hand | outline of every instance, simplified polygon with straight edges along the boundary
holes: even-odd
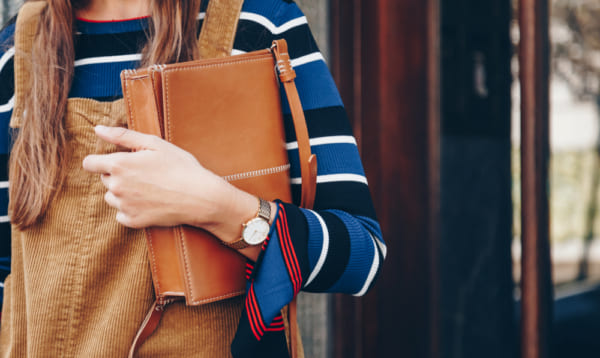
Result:
[[[125,128],[96,126],[96,134],[103,140],[135,151],[133,152],[121,152],[103,155],[88,155],[83,162],[84,169],[101,175],[101,180],[108,190],[105,196],[106,202],[117,209],[117,221],[128,227],[137,228],[152,226],[171,226],[185,224],[203,227],[213,224],[216,216],[220,214],[224,202],[230,198],[231,186],[221,178],[201,166],[191,154],[157,137],[143,134]]]
[[[203,228],[222,240],[229,242],[237,240],[241,236],[242,223],[255,216],[257,209],[257,197],[236,188],[205,168],[189,153],[157,137],[118,127],[96,126],[96,133],[101,139],[134,152],[123,152],[101,155],[88,155],[83,162],[83,168],[88,171],[99,174],[104,185],[108,190],[104,197],[107,203],[118,210],[116,220],[126,226],[133,228],[143,228],[151,226],[172,226],[184,224]],[[260,251],[260,247],[250,247],[239,252],[255,261]],[[276,208],[275,204],[271,203],[272,221]]]

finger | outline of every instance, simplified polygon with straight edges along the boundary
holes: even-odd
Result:
[[[159,142],[157,137],[130,130],[123,127],[110,127],[99,125],[95,127],[96,136],[112,144],[134,150],[154,149],[158,149],[157,147]]]
[[[142,225],[135,220],[130,216],[120,211],[118,211],[116,215],[116,220],[121,224],[127,227],[135,229],[141,229],[145,227],[146,226]]]
[[[83,161],[82,165],[85,170],[93,173],[104,174],[111,174],[118,165],[125,155],[130,155],[133,153],[116,152],[118,153],[104,154],[100,155],[94,154],[86,156]]]
[[[128,216],[122,212],[120,211],[118,211],[116,215],[116,221],[125,226],[130,227],[130,220]]]
[[[100,176],[101,181],[106,188],[110,190],[110,182],[111,176],[110,174],[102,173]]]
[[[120,205],[120,201],[111,191],[107,191],[105,195],[104,194],[104,198],[107,204],[114,208],[115,208],[120,211],[121,210]]]

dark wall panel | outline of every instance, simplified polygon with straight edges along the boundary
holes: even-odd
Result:
[[[510,64],[512,53],[509,31],[511,15],[510,0],[456,0],[442,1],[441,14],[442,133],[441,156],[441,241],[439,255],[441,325],[440,329],[442,358],[514,357],[516,353],[511,254],[512,229],[511,176],[510,154],[511,76]]]

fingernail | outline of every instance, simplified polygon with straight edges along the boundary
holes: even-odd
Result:
[[[101,125],[96,125],[95,128],[95,132],[98,133],[106,133],[108,129],[108,127]]]

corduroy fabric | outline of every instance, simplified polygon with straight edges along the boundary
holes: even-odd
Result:
[[[126,122],[122,100],[104,103],[88,99],[69,99],[67,122],[69,159],[65,165],[67,179],[41,223],[23,232],[13,230],[13,258],[11,275],[6,284],[6,296],[0,333],[0,350],[4,357],[44,356],[67,357],[124,357],[153,299],[153,291],[143,232],[122,227],[115,219],[116,211],[103,201],[105,190],[98,176],[83,170],[81,164],[85,156],[92,153],[110,153],[116,151],[116,147],[103,143],[94,134],[94,125],[122,125]],[[158,329],[139,350],[138,357],[228,357],[231,343],[238,323],[243,301],[237,298],[197,307],[186,307],[182,302],[168,306]]]

